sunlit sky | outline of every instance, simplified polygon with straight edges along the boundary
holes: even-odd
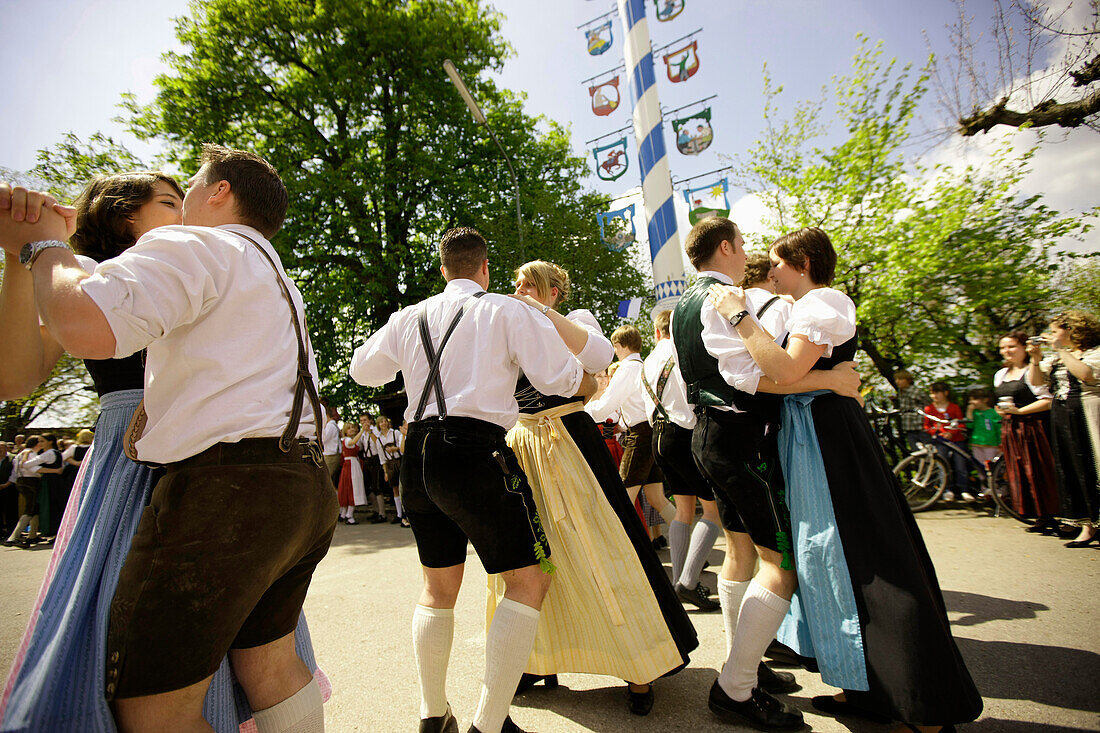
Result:
[[[950,55],[952,48],[947,29],[958,15],[952,0],[686,0],[684,12],[668,23],[656,22],[653,5],[649,5],[649,25],[654,48],[694,32],[698,50],[699,71],[684,83],[671,84],[658,57],[656,73],[662,108],[668,111],[711,96],[713,144],[698,156],[677,153],[669,121],[680,114],[666,115],[666,137],[673,179],[683,179],[726,166],[728,156],[743,156],[763,130],[763,66],[784,89],[781,108],[787,111],[796,100],[817,97],[832,76],[848,72],[859,32],[884,44],[885,56],[920,67],[931,53]],[[130,90],[143,102],[153,99],[153,77],[166,69],[160,55],[180,48],[174,36],[173,18],[187,12],[187,0],[41,0],[35,3],[0,0],[0,52],[9,71],[0,121],[0,166],[22,171],[33,167],[38,149],[57,143],[68,130],[85,139],[97,130],[112,135],[147,159],[157,150],[135,141],[117,121],[119,95]],[[587,141],[631,124],[629,98],[623,84],[623,104],[609,116],[594,116],[584,81],[622,63],[622,22],[612,15],[614,42],[604,55],[588,55],[584,33],[576,27],[615,8],[614,0],[496,0],[492,3],[504,16],[502,33],[515,50],[498,79],[502,86],[525,93],[528,112],[554,118],[569,127],[576,152],[592,160]],[[1088,131],[1053,135],[1037,158],[1024,192],[1042,191],[1054,208],[1078,212],[1096,204],[1100,184],[1100,136]],[[916,124],[917,140],[906,152],[932,162],[967,160],[981,162],[1008,130],[965,143],[944,133],[951,120],[930,92]],[[734,215],[747,231],[762,228],[761,208],[736,188],[729,193]],[[590,176],[588,185],[615,196],[639,185],[639,173],[631,139],[628,151],[632,169],[612,184]],[[977,30],[987,25],[992,0],[973,0],[966,5]],[[1021,146],[1031,144],[1033,132],[1012,135]],[[1100,249],[1098,234],[1092,234],[1086,246]]]

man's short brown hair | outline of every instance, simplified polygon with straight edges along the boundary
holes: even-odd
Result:
[[[477,274],[483,262],[487,260],[488,248],[484,237],[475,229],[468,227],[456,227],[445,232],[439,246],[441,264],[452,277],[469,277]]]
[[[242,222],[258,230],[265,238],[270,239],[278,232],[284,221],[288,205],[288,193],[278,173],[273,166],[260,156],[247,151],[233,149],[205,142],[202,147],[201,165],[209,165],[204,183],[208,185],[223,180],[228,182],[236,204],[237,213]]]
[[[693,267],[699,269],[710,260],[722,241],[729,241],[732,245],[736,237],[737,231],[735,223],[725,217],[709,217],[695,224],[688,234],[685,245],[685,251]]]
[[[670,310],[663,310],[658,313],[654,319],[654,324],[656,329],[661,336],[666,338],[670,336],[670,326],[672,311]]]
[[[766,282],[772,265],[769,256],[765,253],[753,253],[746,256],[744,276],[740,285],[743,288],[748,288],[762,282]]]
[[[635,326],[629,324],[625,324],[615,329],[611,336],[610,340],[613,345],[620,345],[635,352],[641,352],[642,342],[640,333]]]

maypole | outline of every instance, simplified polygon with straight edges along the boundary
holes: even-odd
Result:
[[[686,284],[673,201],[673,190],[663,133],[663,122],[657,92],[652,51],[646,17],[644,0],[618,0],[619,13],[624,27],[624,59],[633,112],[634,131],[640,166],[643,196],[657,303],[653,313],[674,307]]]

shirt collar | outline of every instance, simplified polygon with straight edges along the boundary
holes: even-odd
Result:
[[[632,353],[622,360],[623,362],[632,361],[639,361],[639,362],[643,361],[639,353]]]
[[[465,278],[456,278],[449,281],[445,287],[444,292],[471,294],[482,292],[483,288],[479,284],[472,280]]]
[[[706,270],[698,273],[698,277],[711,277],[729,285],[734,285],[732,278],[725,274],[717,271]]]

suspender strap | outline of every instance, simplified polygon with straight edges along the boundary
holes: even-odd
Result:
[[[461,306],[441,339],[438,351],[433,347],[427,317],[426,304],[422,303],[420,307],[418,320],[421,340],[429,366],[429,372],[425,383],[425,387],[414,415],[414,421],[421,420],[429,398],[434,393],[439,417],[444,419],[447,415],[440,370],[442,352],[458,324],[466,312],[468,298]],[[484,296],[486,292],[478,292],[471,297],[478,298]]]
[[[309,368],[307,347],[308,335],[303,338],[303,330],[299,320],[297,310],[288,287],[274,261],[264,248],[251,238],[238,232],[234,232],[251,242],[263,256],[275,273],[283,295],[290,309],[292,322],[296,337],[298,350],[297,357],[297,375],[291,412],[288,423],[279,441],[279,449],[285,453],[289,452],[292,445],[296,440],[304,404],[304,397],[308,395],[313,413],[316,431],[316,438],[319,442],[323,431],[321,421],[321,409],[316,386]]]
[[[773,296],[757,311],[756,316],[758,319],[776,302],[780,300],[780,296]]]
[[[656,385],[656,391],[648,382],[643,372],[641,380],[651,398],[655,404],[655,408],[654,412],[660,416],[660,418],[666,422],[670,422],[670,417],[666,409],[661,400],[669,377],[675,364],[675,358],[670,356],[659,375]]]

